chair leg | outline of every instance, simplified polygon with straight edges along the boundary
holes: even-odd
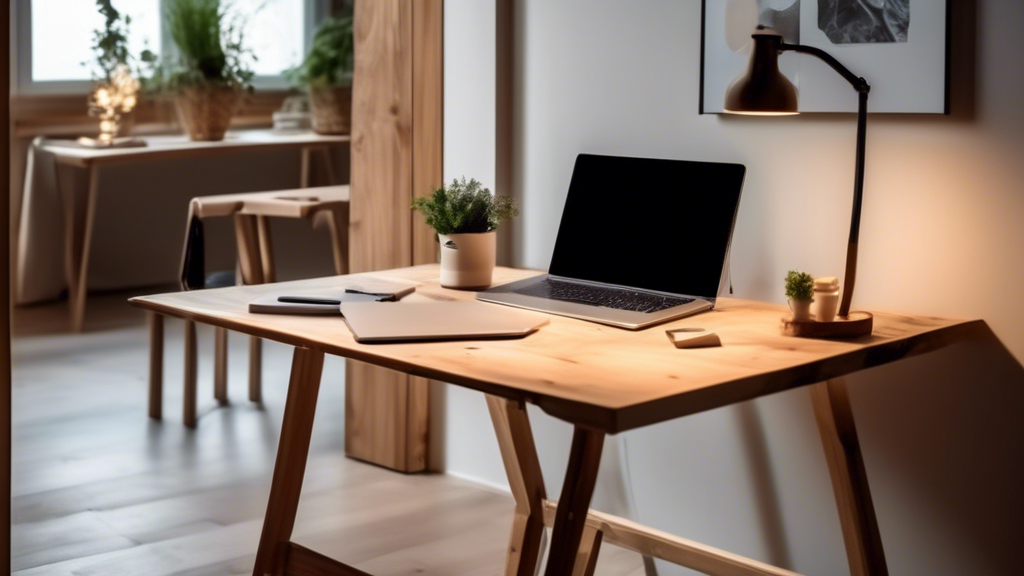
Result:
[[[223,405],[228,403],[228,387],[227,383],[228,369],[228,329],[217,327],[215,330],[215,356],[214,379],[214,396],[218,403]]]
[[[185,346],[184,373],[183,423],[187,427],[194,428],[197,424],[196,408],[197,402],[197,339],[195,322],[186,319],[185,326],[184,348]]]
[[[249,352],[249,398],[251,402],[258,403],[262,403],[261,377],[262,365],[262,343],[259,337],[250,337]]]
[[[149,326],[150,357],[149,372],[149,394],[148,399],[149,417],[159,421],[162,417],[163,365],[164,339],[163,316],[154,312],[148,312]]]

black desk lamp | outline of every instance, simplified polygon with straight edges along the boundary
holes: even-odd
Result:
[[[730,85],[727,91],[724,108],[727,113],[768,116],[797,114],[797,92],[792,83],[778,70],[778,55],[783,52],[791,51],[813,55],[827,63],[852,85],[859,95],[854,196],[842,299],[838,316],[848,318],[855,280],[858,242],[864,177],[867,99],[870,87],[864,79],[857,76],[827,53],[817,48],[802,45],[785,43],[779,33],[759,25],[753,36],[754,44],[748,70]]]

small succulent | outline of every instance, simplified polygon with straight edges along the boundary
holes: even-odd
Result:
[[[813,300],[814,281],[812,276],[806,273],[794,270],[790,270],[785,279],[785,294],[790,300],[797,301],[804,301],[808,302]]]

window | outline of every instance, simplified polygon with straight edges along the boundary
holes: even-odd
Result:
[[[93,0],[17,0],[17,45],[18,90],[23,93],[84,93],[89,90],[92,71],[92,45],[94,31],[102,27],[103,21]],[[316,15],[323,12],[323,0],[227,0],[246,19],[245,42],[258,58],[253,67],[256,74],[254,85],[258,88],[283,88],[287,85],[281,74],[284,70],[299,63],[311,36]],[[164,54],[174,49],[161,32],[163,7],[167,0],[114,0],[113,4],[121,12],[131,17],[129,44],[132,54],[138,56],[145,47]]]

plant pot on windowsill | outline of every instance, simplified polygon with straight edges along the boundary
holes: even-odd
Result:
[[[175,99],[176,108],[180,121],[192,141],[219,141],[223,139],[233,117],[239,106],[241,99],[241,90],[223,85],[205,86],[185,87],[180,90]]]
[[[482,289],[490,286],[496,259],[496,235],[495,230],[502,221],[518,215],[518,207],[512,198],[505,196],[494,196],[475,179],[468,182],[463,178],[435,190],[432,195],[418,198],[413,201],[412,208],[425,214],[427,224],[437,231],[440,245],[440,283],[442,287],[462,289]]]
[[[328,135],[347,134],[351,133],[351,106],[352,86],[310,85],[309,91],[312,119],[312,128],[316,133]]]

